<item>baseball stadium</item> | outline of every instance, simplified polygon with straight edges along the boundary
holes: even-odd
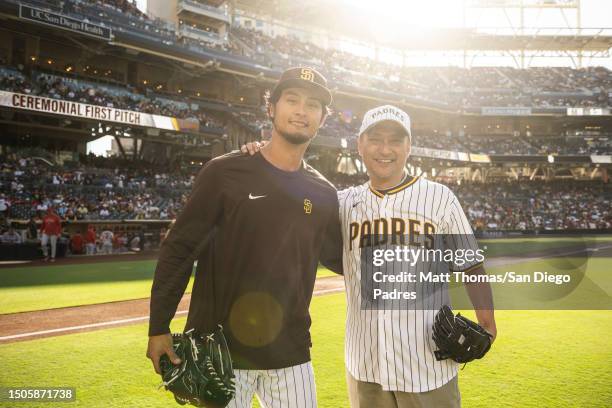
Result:
[[[612,407],[612,311],[612,187],[612,3],[601,0],[432,0],[428,1],[366,0],[0,0],[0,362],[0,407],[166,407],[188,402],[200,406],[261,407]],[[433,229],[474,239],[485,260],[456,271],[467,281],[443,287],[452,301],[447,343],[437,334],[443,310],[367,310],[364,304],[363,244],[388,225],[389,229],[415,239]],[[199,349],[210,364],[196,388],[215,394],[218,384],[231,398],[215,406],[184,395],[194,389],[175,387],[198,370]],[[188,334],[202,332],[203,350]],[[476,299],[494,305],[477,308]]]

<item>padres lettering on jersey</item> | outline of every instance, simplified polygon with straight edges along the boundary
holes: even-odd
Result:
[[[344,246],[343,261],[347,301],[347,314],[345,360],[348,371],[357,380],[381,384],[384,390],[411,392],[425,392],[441,387],[457,375],[457,364],[450,360],[436,361],[434,354],[435,344],[431,338],[433,321],[437,309],[423,310],[361,310],[361,249],[370,244],[373,236],[387,236],[391,244],[408,245],[420,234],[424,234],[425,247],[429,236],[436,234],[460,234],[473,237],[470,225],[457,199],[450,189],[440,184],[421,178],[415,178],[405,182],[384,194],[371,188],[368,183],[338,192]],[[436,304],[450,303],[445,288],[439,291],[441,298],[436,300]],[[451,264],[452,270],[465,270],[473,268],[475,263],[456,268]],[[475,238],[472,245],[477,248]]]
[[[374,244],[379,245],[383,245],[389,243],[393,245],[407,245],[418,246],[422,245],[415,239],[422,234],[426,237],[424,245],[426,249],[432,249],[434,244],[434,235],[436,230],[433,224],[429,222],[424,222],[421,228],[421,221],[414,219],[393,218],[383,218],[371,220],[365,220],[360,223],[352,221],[349,227],[350,237],[349,247],[352,251],[356,239],[360,249]]]

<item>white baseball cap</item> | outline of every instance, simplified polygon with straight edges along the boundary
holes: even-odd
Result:
[[[408,114],[402,110],[392,105],[383,105],[365,112],[359,132],[359,137],[370,128],[383,121],[392,121],[400,124],[411,140],[411,133],[410,129],[411,125],[410,118]]]

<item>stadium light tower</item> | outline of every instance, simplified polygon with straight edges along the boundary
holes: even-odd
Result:
[[[501,14],[508,23],[507,27],[494,30],[499,34],[509,30],[511,35],[522,36],[551,36],[560,35],[581,36],[583,33],[581,21],[581,0],[464,0],[463,27],[476,23],[472,27],[486,30],[491,28],[479,26],[484,14],[489,17],[494,13]],[[534,57],[542,58],[549,57],[570,57],[576,67],[582,67],[584,53],[582,49],[562,49],[559,42],[559,50],[543,49],[536,49],[524,47],[519,48],[518,53],[519,61],[518,65],[522,68],[528,67]],[[506,52],[511,56],[517,61],[517,56],[510,51]],[[530,58],[526,62],[526,57]]]

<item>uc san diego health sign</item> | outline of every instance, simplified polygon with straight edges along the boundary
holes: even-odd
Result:
[[[21,4],[20,5],[20,18],[55,27],[91,36],[108,41],[111,39],[111,29],[97,24],[94,24],[56,13]]]

